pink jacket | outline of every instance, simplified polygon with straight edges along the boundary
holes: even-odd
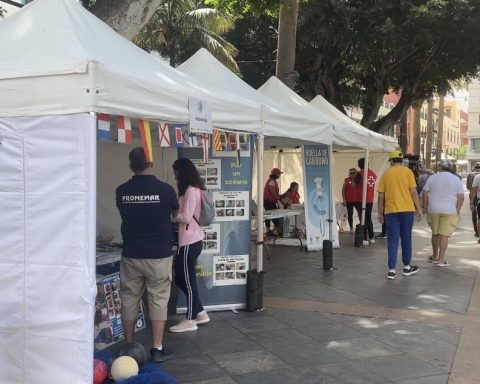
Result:
[[[179,197],[179,212],[177,218],[173,220],[179,223],[179,246],[182,246],[192,244],[204,239],[204,231],[193,217],[194,214],[198,221],[200,216],[201,206],[201,190],[195,187],[189,186],[183,195]]]

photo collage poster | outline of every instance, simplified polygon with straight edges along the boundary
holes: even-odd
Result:
[[[109,275],[97,278],[97,293],[95,305],[94,337],[95,349],[100,350],[105,348],[123,339],[124,333],[121,318],[121,302],[119,294],[120,282],[119,271]],[[135,332],[146,327],[143,303],[141,303],[137,320],[135,327]]]
[[[214,273],[213,286],[234,285],[242,285],[246,284],[246,275],[249,255],[232,255],[228,256],[214,256],[213,260],[215,275]]]
[[[192,159],[192,161],[198,170],[201,177],[204,180],[205,186],[208,190],[217,190],[221,189],[221,159],[211,159],[206,162],[202,160],[198,159]]]
[[[215,221],[226,221],[249,220],[249,209],[250,205],[249,198],[250,194],[249,191],[218,191],[213,193],[213,199],[215,207]]]

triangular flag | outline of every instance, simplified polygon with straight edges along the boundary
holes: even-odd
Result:
[[[169,133],[169,127],[167,123],[158,122],[159,133],[159,137],[160,147],[171,147],[171,143]]]
[[[138,122],[142,143],[145,153],[148,162],[153,163],[153,155],[151,137],[150,126],[148,121],[139,119]]]
[[[209,141],[209,135],[207,134],[202,134],[202,138],[203,154],[203,161],[206,162],[208,161]]]
[[[227,132],[225,133],[226,139],[226,151],[232,151],[232,146],[230,134]]]
[[[176,125],[174,126],[175,132],[175,143],[176,147],[183,147],[184,145],[183,135],[182,126],[180,125]]]
[[[106,114],[99,113],[97,116],[98,130],[98,136],[99,140],[111,140],[110,125],[110,115]]]
[[[257,147],[256,134],[250,134],[250,138],[251,142],[253,145],[253,150],[256,151],[257,149]]]
[[[239,167],[240,165],[240,137],[239,133],[236,133],[236,153],[237,151],[236,158],[237,156],[236,166]]]
[[[214,149],[217,151],[222,151],[222,147],[220,133],[218,129],[213,129],[213,133]]]
[[[118,116],[117,122],[118,128],[118,141],[119,143],[123,143],[130,144],[132,139],[132,134],[130,118],[122,116]]]
[[[187,128],[185,128],[182,133],[183,137],[184,145],[187,146],[192,146],[190,142],[189,131],[189,129]]]
[[[197,135],[195,133],[191,133],[189,136],[190,136],[190,146],[193,147],[197,147],[199,146],[198,141]]]

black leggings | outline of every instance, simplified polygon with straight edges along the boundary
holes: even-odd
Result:
[[[202,241],[198,241],[198,242],[180,247],[175,260],[175,280],[178,287],[183,291],[187,298],[187,312],[186,317],[188,320],[192,320],[196,319],[198,313],[203,311],[203,306],[200,300],[196,280],[196,261],[202,250]]]
[[[348,223],[350,228],[353,229],[353,211],[355,207],[355,209],[360,220],[361,214],[361,209],[359,204],[361,204],[362,203],[352,202],[348,202],[346,203],[347,211],[347,215]]]
[[[366,203],[366,208],[365,227],[364,238],[365,240],[374,238],[374,233],[372,217],[372,213],[373,203]]]
[[[274,219],[270,220],[265,220],[265,224],[268,231],[270,228],[270,221],[272,221],[274,225],[275,228],[279,228],[280,224],[280,219]],[[276,204],[271,202],[267,200],[264,200],[264,209],[267,210],[272,210],[277,209],[277,208]]]

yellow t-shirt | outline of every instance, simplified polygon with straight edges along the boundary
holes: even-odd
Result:
[[[384,214],[402,212],[415,212],[415,206],[410,191],[411,188],[416,188],[415,178],[413,172],[407,167],[394,165],[383,174],[378,185],[377,190],[380,193],[384,193],[385,200],[384,207]]]

